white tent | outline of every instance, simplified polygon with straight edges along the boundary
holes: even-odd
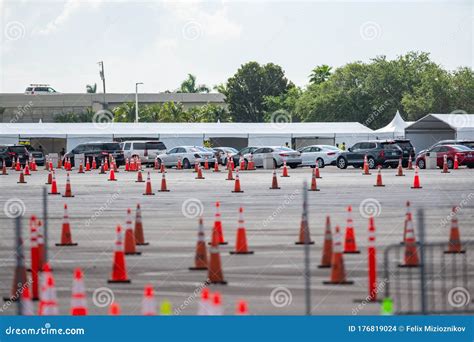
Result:
[[[393,138],[397,138],[404,137],[405,135],[405,129],[410,123],[403,120],[398,110],[397,111],[394,117],[390,123],[384,127],[379,129],[375,131],[377,133],[378,137]]]

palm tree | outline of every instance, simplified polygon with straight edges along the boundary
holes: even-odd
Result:
[[[188,78],[181,83],[180,87],[177,91],[177,92],[182,93],[209,93],[210,89],[205,85],[197,85],[196,82],[196,76],[191,74],[188,74]]]
[[[327,65],[321,65],[314,68],[309,76],[310,80],[310,83],[315,84],[319,84],[324,82],[330,77],[332,69],[333,68]]]
[[[86,85],[86,89],[87,93],[96,93],[97,89],[97,84],[95,83],[92,85]]]

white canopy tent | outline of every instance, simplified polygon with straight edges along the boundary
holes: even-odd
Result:
[[[391,122],[387,125],[375,131],[379,138],[400,138],[405,137],[405,128],[413,122],[406,122],[401,116],[398,110],[395,115]]]

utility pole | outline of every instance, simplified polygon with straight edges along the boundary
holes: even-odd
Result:
[[[105,109],[107,107],[106,98],[106,91],[105,78],[104,65],[103,61],[99,61],[98,64],[100,68],[100,75],[103,85],[103,105]]]
[[[142,83],[144,82],[138,82],[136,83],[135,84],[135,123],[137,123],[139,122],[139,118],[138,101],[138,85],[144,84]]]

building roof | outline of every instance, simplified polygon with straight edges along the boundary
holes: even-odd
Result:
[[[450,128],[454,130],[461,131],[470,131],[474,130],[474,114],[461,113],[459,114],[429,114],[420,119],[414,123],[406,127],[407,130],[430,129],[443,129]]]

